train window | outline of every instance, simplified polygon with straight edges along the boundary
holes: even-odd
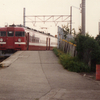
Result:
[[[0,36],[2,37],[6,36],[6,31],[0,31]]]
[[[21,37],[25,36],[25,32],[16,31],[15,34],[15,36],[21,36]]]
[[[9,37],[13,37],[14,36],[14,32],[12,31],[8,31],[8,35]]]
[[[38,43],[39,43],[39,38],[35,38],[35,42]]]
[[[37,37],[33,37],[32,41],[36,43],[39,43],[39,38]]]

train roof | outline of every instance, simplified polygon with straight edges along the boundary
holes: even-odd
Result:
[[[2,31],[12,29],[17,30],[24,31],[24,29],[32,30],[33,31],[37,32],[41,34],[48,35],[52,37],[56,37],[54,36],[49,33],[45,33],[41,31],[31,28],[27,27],[25,27],[22,25],[16,25],[12,24],[14,25],[9,25],[9,27],[0,27],[0,31],[1,29]]]
[[[23,25],[17,25],[18,27],[22,27],[26,29],[32,30],[33,31],[38,32],[44,35],[48,35],[52,37],[57,38],[49,33],[45,33],[41,31],[31,28],[27,27],[28,26],[24,27]]]
[[[19,30],[24,31],[24,28],[20,27],[0,27],[0,30],[6,31],[7,30]]]

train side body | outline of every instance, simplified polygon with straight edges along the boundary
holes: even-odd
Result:
[[[28,33],[29,33],[29,48],[27,49],[32,50],[51,50],[54,48],[52,47],[57,47],[57,38],[54,37],[46,34],[45,33],[41,33],[37,31],[26,29],[25,28],[25,32]]]
[[[34,30],[21,27],[3,27],[5,28],[0,28],[0,49],[1,51],[14,50],[14,51],[19,50],[52,50],[53,47],[57,47],[57,38],[54,37],[50,35],[48,35],[44,33],[42,33],[38,31]]]

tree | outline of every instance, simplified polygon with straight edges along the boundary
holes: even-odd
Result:
[[[97,37],[95,39],[98,43],[100,47],[100,35],[97,35]]]
[[[95,68],[96,64],[100,63],[100,47],[98,43],[97,44],[97,40],[96,42],[94,38],[87,35],[88,36],[84,36],[80,34],[81,35],[78,35],[76,42],[76,46],[77,54],[78,58],[88,64],[91,68],[91,70],[95,71]]]
[[[68,34],[69,34],[69,30],[68,23],[66,27],[66,25],[62,25],[63,30],[64,34],[64,38],[66,39]]]
[[[76,32],[74,27],[72,30],[72,34],[73,34],[75,38],[76,36]]]

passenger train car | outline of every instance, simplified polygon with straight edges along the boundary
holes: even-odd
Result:
[[[10,25],[12,26],[0,28],[0,50],[4,52],[14,51],[19,50],[52,50],[53,47],[57,47],[57,38],[49,34],[43,33],[34,29],[27,28],[20,26]]]

